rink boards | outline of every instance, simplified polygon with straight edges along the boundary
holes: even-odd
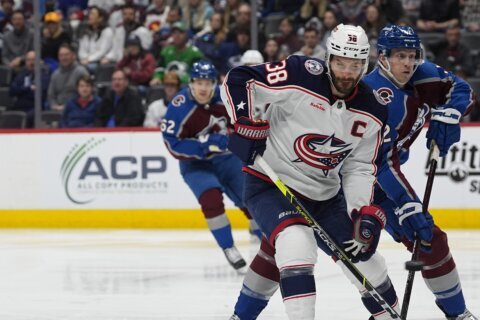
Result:
[[[168,153],[158,130],[115,130],[86,130],[4,131],[0,132],[1,157],[0,162],[0,227],[145,228],[205,228],[206,224],[193,195],[183,181],[178,168],[178,161]],[[463,127],[461,141],[455,145],[449,155],[440,161],[430,204],[437,224],[447,228],[480,228],[480,126],[470,125]],[[428,153],[424,141],[425,129],[412,148],[411,158],[403,171],[421,197],[426,183],[426,168]],[[247,226],[246,218],[226,199],[227,212],[234,227],[242,228]]]

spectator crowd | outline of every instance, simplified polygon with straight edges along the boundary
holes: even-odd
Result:
[[[168,104],[178,90],[189,83],[188,72],[194,62],[203,59],[210,60],[220,73],[220,81],[231,68],[242,64],[279,61],[294,53],[324,59],[326,40],[338,23],[361,25],[366,30],[372,49],[370,69],[375,66],[375,47],[379,31],[389,23],[412,26],[418,31],[423,41],[427,58],[471,82],[478,94],[480,83],[480,0],[268,0],[258,1],[254,14],[258,22],[256,30],[251,30],[252,6],[247,0],[46,0],[41,22],[41,90],[42,110],[58,116],[48,126],[69,128],[86,127],[158,127]],[[33,0],[0,0],[0,6],[0,114],[10,111],[23,112],[26,118],[25,127],[33,127],[35,93],[33,11]],[[251,32],[258,32],[258,51],[251,51]],[[478,106],[465,121],[480,121]]]

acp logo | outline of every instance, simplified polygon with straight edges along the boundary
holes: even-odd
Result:
[[[104,138],[97,140],[91,137],[86,143],[80,144],[75,144],[63,161],[60,171],[63,187],[68,199],[77,204],[86,204],[92,201],[93,199],[83,201],[77,200],[73,197],[69,188],[69,182],[73,172],[75,168],[78,164],[81,159],[88,153],[99,145],[105,142]]]
[[[92,151],[101,145],[106,141],[105,138],[99,139],[92,138],[82,144],[75,144],[65,158],[60,169],[60,174],[64,190],[66,195],[69,200],[76,204],[86,204],[92,202],[96,196],[114,194],[162,193],[167,191],[168,187],[168,182],[149,177],[155,173],[162,173],[166,171],[167,165],[167,161],[165,157],[161,156],[140,156],[124,155],[108,156],[92,154]]]

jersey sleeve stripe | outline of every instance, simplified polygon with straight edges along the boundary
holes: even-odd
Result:
[[[229,91],[229,88],[227,83],[228,81],[229,73],[227,73],[224,83],[225,90],[232,113],[232,118],[233,122],[235,122],[237,121],[237,117],[236,112],[234,106],[233,100]]]

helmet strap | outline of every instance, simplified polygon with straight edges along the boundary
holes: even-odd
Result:
[[[404,82],[399,81],[393,74],[391,71],[391,68],[387,55],[384,54],[384,59],[378,59],[378,63],[380,67],[387,76],[393,81],[396,86],[401,88],[405,86],[408,81]]]
[[[384,59],[378,59],[378,63],[380,67],[387,76],[393,81],[396,86],[402,88],[407,84],[409,80],[405,82],[400,81],[395,77],[391,71],[391,66],[388,59],[388,53],[382,52],[383,56]],[[419,65],[420,64],[415,64],[414,68],[413,69],[413,73],[415,72]]]

